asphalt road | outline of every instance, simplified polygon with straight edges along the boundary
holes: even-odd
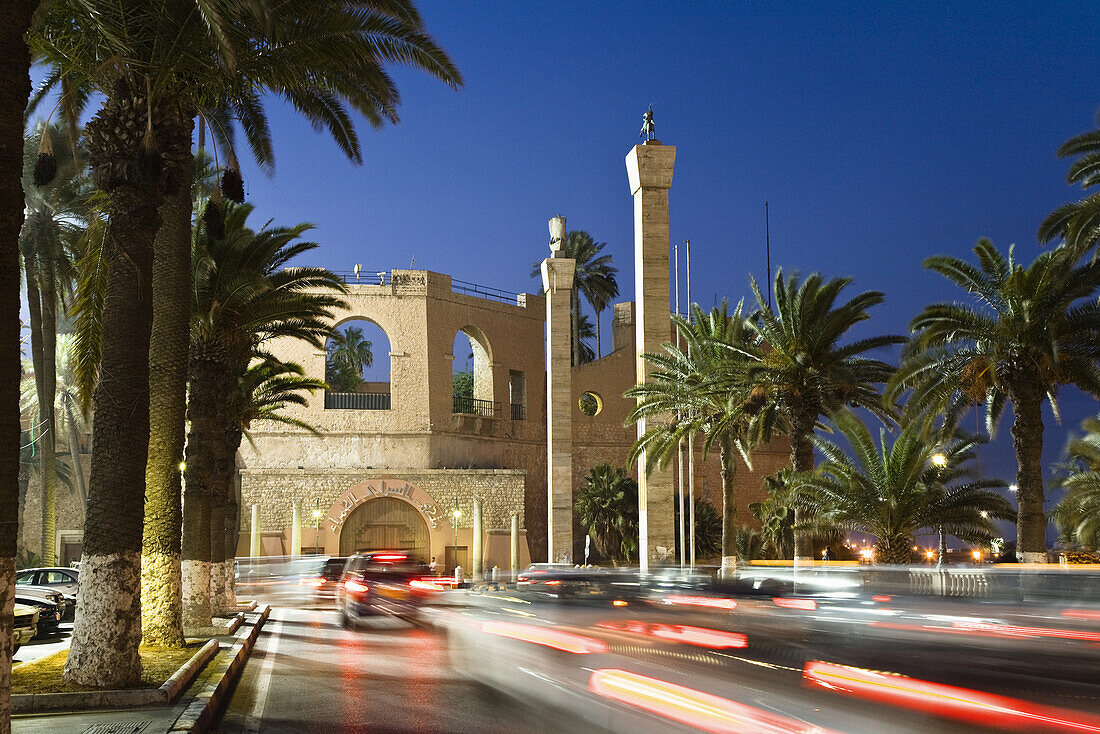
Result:
[[[507,697],[497,695],[463,678],[451,667],[444,634],[386,617],[356,631],[343,629],[334,610],[275,607],[222,718],[215,730],[223,734],[283,732],[328,734],[377,733],[543,732],[562,731],[560,719]]]

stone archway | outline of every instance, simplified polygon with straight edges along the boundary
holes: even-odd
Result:
[[[412,542],[418,549],[423,542],[422,560],[427,560],[443,546],[446,524],[440,522],[440,513],[434,498],[417,485],[390,477],[382,477],[358,483],[348,489],[337,498],[322,521],[319,544],[330,554],[347,555],[343,532],[352,520],[358,525],[370,524],[395,526],[389,531],[367,530],[361,541],[368,544],[386,542],[386,531],[392,534],[388,537],[395,538],[399,532],[396,525],[403,524],[412,528]],[[370,509],[362,509],[382,499],[402,504],[404,508],[385,503]],[[356,538],[363,530],[348,530],[348,539]],[[369,549],[360,544],[349,551]],[[374,549],[392,550],[392,547]]]
[[[397,550],[405,552],[412,558],[426,561],[430,551],[429,528],[417,508],[408,502],[394,497],[379,497],[363,502],[350,513],[341,526],[339,552],[342,557],[361,551],[386,550]]]

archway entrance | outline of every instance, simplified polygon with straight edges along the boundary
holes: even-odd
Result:
[[[384,497],[366,501],[354,509],[343,523],[340,535],[340,555],[350,555],[358,551],[385,550],[401,550],[424,562],[429,558],[429,535],[427,525],[420,513],[412,504],[392,497]]]

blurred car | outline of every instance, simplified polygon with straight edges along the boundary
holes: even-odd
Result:
[[[312,601],[317,602],[336,600],[336,590],[340,583],[348,558],[345,556],[329,557],[315,573],[306,574],[299,578],[299,586],[312,588]]]
[[[438,584],[425,563],[401,551],[378,551],[353,555],[348,560],[336,590],[336,604],[344,626],[354,628],[366,618],[381,614],[403,617],[415,617],[424,603],[434,594],[443,590],[444,585]]]
[[[16,603],[35,607],[39,613],[35,637],[46,636],[57,632],[60,623],[68,610],[67,603],[60,593],[37,587],[21,586],[16,589],[15,599]]]
[[[39,610],[34,606],[16,603],[14,609],[14,627],[13,634],[14,646],[13,653],[18,650],[21,645],[31,640],[37,633]]]
[[[645,588],[636,570],[594,567],[579,568],[563,564],[533,564],[517,576],[516,585],[517,593],[531,600],[566,602],[574,603],[589,602],[605,603],[614,600],[638,601],[644,596]]]
[[[76,569],[60,567],[46,567],[21,570],[17,572],[16,579],[17,586],[34,586],[51,589],[60,592],[68,603],[65,607],[63,619],[70,620],[75,616],[75,607],[79,573]]]

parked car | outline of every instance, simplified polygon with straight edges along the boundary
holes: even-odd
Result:
[[[33,586],[59,591],[66,599],[63,620],[71,620],[75,615],[76,596],[78,588],[78,570],[70,568],[57,567],[27,569],[18,571],[16,577],[16,583],[18,587]]]
[[[61,592],[66,595],[75,597],[78,586],[78,573],[76,569],[60,567],[46,567],[21,570],[16,573],[16,585],[31,585],[48,587]]]
[[[416,616],[421,606],[444,587],[436,583],[425,563],[401,551],[379,551],[357,554],[349,558],[336,591],[336,604],[344,626],[354,628],[367,617],[382,614],[404,617]]]
[[[38,636],[47,635],[56,632],[60,622],[73,612],[70,604],[60,592],[40,587],[23,585],[16,587],[15,599],[17,603],[31,605],[37,608],[40,612],[38,624]]]
[[[39,610],[34,606],[16,603],[14,609],[14,631],[13,635],[14,645],[13,653],[19,649],[21,645],[29,641],[36,635],[39,618]]]

